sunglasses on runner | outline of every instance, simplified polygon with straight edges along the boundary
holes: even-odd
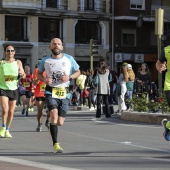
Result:
[[[6,50],[6,52],[14,52],[16,50]]]

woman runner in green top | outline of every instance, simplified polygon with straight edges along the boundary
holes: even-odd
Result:
[[[14,47],[11,45],[6,45],[4,49],[5,57],[3,60],[0,60],[0,100],[2,111],[2,127],[0,130],[0,137],[12,138],[11,137],[13,136],[9,133],[9,129],[13,119],[14,110],[16,105],[17,95],[18,92],[17,91],[18,85],[17,87],[18,81],[18,76],[26,77],[25,76],[25,75],[21,61],[14,58],[15,52]]]

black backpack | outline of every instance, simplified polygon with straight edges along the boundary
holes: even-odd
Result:
[[[89,76],[89,81],[88,79],[90,89],[94,89],[95,87],[94,81],[91,76],[90,78]]]

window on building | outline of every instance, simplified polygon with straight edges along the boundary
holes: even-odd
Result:
[[[47,0],[46,3],[46,7],[55,8],[57,8],[57,0]]]
[[[81,21],[81,20],[76,24],[75,33],[75,40],[76,44],[89,44],[91,38],[92,39],[97,40],[99,45],[100,43],[101,45],[101,25],[100,27],[99,22],[95,21]]]
[[[46,0],[46,7],[49,8],[63,9],[67,9],[68,5],[68,0]]]
[[[134,30],[122,30],[122,42],[121,40],[122,44],[121,42],[122,46],[136,46],[136,31]]]
[[[62,20],[56,19],[43,18],[39,18],[39,42],[50,42],[52,38],[53,38],[57,37],[62,39],[63,35],[63,31],[62,33],[63,28],[63,24]]]
[[[94,0],[84,0],[85,11],[86,10],[94,10]]]
[[[5,16],[5,40],[10,41],[28,41],[27,32],[27,19],[26,17],[14,16]]]
[[[100,1],[102,0],[78,0],[78,4],[77,8],[79,12],[80,9],[80,11],[84,11],[88,10],[97,12],[106,12],[106,0]]]
[[[130,9],[140,10],[144,10],[145,8],[145,0],[130,0]]]
[[[94,0],[78,0],[78,10],[84,11],[85,10],[94,10],[95,6]]]

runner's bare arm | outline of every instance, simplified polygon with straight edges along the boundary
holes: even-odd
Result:
[[[46,83],[48,85],[52,84],[52,78],[50,77],[45,77],[43,76],[43,72],[40,72],[38,69],[37,75],[37,79],[42,81]]]
[[[74,79],[78,78],[80,74],[81,74],[79,69],[77,70],[73,73],[73,74],[69,76],[70,78]]]
[[[17,60],[18,67],[19,69],[19,73],[22,78],[25,78],[26,76],[26,75],[23,68],[22,62],[19,60]]]

